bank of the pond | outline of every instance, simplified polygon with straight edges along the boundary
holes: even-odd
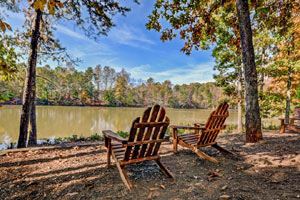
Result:
[[[62,147],[75,146],[83,146],[91,144],[98,144],[102,142],[103,142],[104,138],[102,135],[94,134],[89,137],[85,138],[83,137],[79,137],[76,135],[71,136],[73,137],[60,138],[62,137],[57,138],[39,139],[37,141],[37,145],[32,147],[25,148],[23,149],[27,149],[44,148]],[[4,143],[0,144],[0,150],[7,150],[18,151],[17,148],[17,143],[13,143],[6,144],[8,143]],[[127,136],[127,133],[119,132],[118,133],[119,135],[125,137]]]
[[[81,107],[109,107],[120,108],[124,107],[129,108],[144,108],[147,106],[141,105],[118,105],[100,104],[45,104],[37,102],[36,105],[37,106],[64,106]],[[214,107],[190,107],[186,106],[188,107],[167,107],[165,108],[178,109],[214,109]],[[6,102],[4,103],[0,103],[0,107],[4,105],[17,106],[22,106],[22,103],[20,102],[16,103]],[[236,110],[236,108],[232,108],[235,110]]]

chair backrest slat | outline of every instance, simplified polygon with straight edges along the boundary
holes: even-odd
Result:
[[[137,130],[137,128],[135,128],[135,124],[139,122],[140,121],[140,117],[139,117],[135,119],[132,124],[129,135],[128,142],[133,142],[135,138]],[[128,161],[131,153],[132,151],[132,146],[128,146],[130,147],[127,147],[125,152],[124,159],[126,161]]]
[[[157,139],[157,137],[161,131],[162,131],[164,130],[160,127],[156,127],[152,135],[151,139],[153,140]],[[160,110],[159,116],[157,121],[160,122],[162,122],[165,118],[165,116],[166,112],[164,108],[162,107]],[[152,154],[153,148],[155,144],[155,143],[151,144],[150,144],[147,151],[146,156],[151,156]],[[169,121],[163,121],[168,124],[169,124]],[[163,125],[162,127],[164,127]]]
[[[162,127],[162,128],[158,136],[159,139],[165,138],[164,137],[167,130],[167,126],[166,126]],[[162,142],[157,142],[155,146],[152,154],[154,156],[158,154],[158,151],[160,147],[161,143]],[[170,121],[168,117],[166,117],[165,121],[169,123],[170,123]]]
[[[128,142],[138,142],[137,144],[131,145],[126,147],[124,159],[122,160],[127,161],[133,159],[138,159],[158,154],[157,153],[159,148],[160,147],[156,145],[163,140],[159,140],[156,142],[152,141],[148,143],[141,144],[142,142],[137,141],[146,141],[158,139],[163,139],[166,131],[169,124],[169,119],[165,115],[165,109],[157,105],[153,106],[155,107],[150,107],[146,109],[140,122],[140,118],[138,118],[134,121],[131,128],[129,137]]]
[[[160,109],[160,106],[159,105],[155,105],[153,108],[152,113],[150,118],[150,122],[155,122]],[[151,136],[153,128],[152,126],[151,126],[147,128],[147,131],[143,139],[145,142],[145,140],[149,140]],[[148,145],[146,144],[145,143],[142,147],[141,152],[140,150],[139,158],[143,158],[144,156],[144,154]],[[152,123],[148,123],[149,125]]]
[[[197,143],[199,145],[214,143],[219,133],[223,128],[224,123],[229,114],[228,110],[229,106],[227,103],[223,103],[219,105],[215,111],[213,111],[209,117],[205,126],[205,130],[202,133]]]
[[[168,126],[168,123],[164,122],[140,122],[142,123],[137,123],[135,124],[135,128],[152,128],[164,126]]]
[[[136,139],[135,137],[135,141],[142,141],[144,134],[146,128],[139,128],[139,129]],[[145,110],[142,118],[142,122],[147,122],[149,118],[151,111],[151,107],[150,107]],[[131,159],[133,159],[137,158],[138,152],[139,154],[140,145],[136,145],[133,150]]]

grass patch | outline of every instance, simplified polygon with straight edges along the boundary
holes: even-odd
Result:
[[[104,138],[104,136],[103,135],[99,135],[96,133],[94,134],[92,134],[89,138],[90,140],[95,141],[103,140]]]
[[[281,128],[281,126],[280,125],[276,125],[270,124],[265,126],[264,124],[262,128],[268,130],[280,130]]]
[[[129,133],[127,132],[122,131],[118,131],[117,134],[122,137],[124,138],[128,138],[129,137]]]

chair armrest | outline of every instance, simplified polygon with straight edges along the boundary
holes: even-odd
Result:
[[[196,130],[194,131],[199,130],[205,130],[205,128],[201,127],[184,126],[171,125],[172,126],[168,126],[172,129],[172,134],[174,139],[177,139],[177,135],[178,135],[177,129],[181,129]]]
[[[184,126],[170,125],[172,126],[168,126],[172,129],[181,129],[196,130],[202,130],[203,128],[203,130],[206,128],[200,127],[196,127],[188,126]]]
[[[126,144],[127,142],[128,141],[124,138],[115,133],[110,130],[104,130],[102,131],[104,136],[110,139],[112,139],[122,143],[122,144]]]
[[[300,118],[279,118],[279,120],[300,120]]]
[[[194,126],[205,126],[205,123],[194,123]]]

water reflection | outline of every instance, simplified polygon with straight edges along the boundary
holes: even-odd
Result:
[[[86,137],[96,133],[101,134],[102,130],[109,129],[116,131],[121,130],[128,131],[133,120],[137,117],[142,115],[144,108],[121,108],[99,107],[78,107],[56,106],[37,106],[37,120],[38,138],[63,137],[68,137],[74,135],[82,136]],[[3,106],[0,110],[0,143],[6,142],[16,142],[18,137],[19,127],[19,123],[21,112],[21,106]],[[172,109],[168,108],[167,113],[172,124],[185,125],[189,124],[191,125],[196,122],[205,122],[210,114],[211,110],[203,110],[193,109],[189,110],[185,109]],[[230,111],[230,115],[227,120],[227,124],[237,124],[237,112],[233,111]]]

